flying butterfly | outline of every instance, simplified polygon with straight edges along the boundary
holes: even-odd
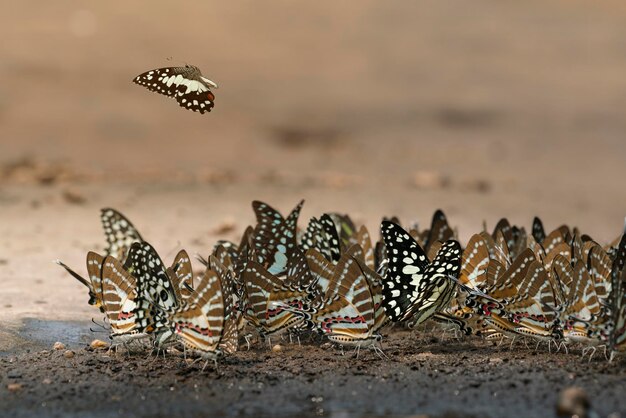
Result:
[[[133,79],[134,83],[145,87],[154,92],[168,96],[175,99],[181,107],[192,111],[201,113],[210,112],[214,105],[215,96],[210,89],[217,89],[218,85],[214,82],[204,77],[198,67],[190,65],[186,65],[183,67],[171,67],[155,69],[142,73]]]

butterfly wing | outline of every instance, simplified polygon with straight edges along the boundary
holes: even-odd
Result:
[[[105,249],[105,255],[112,255],[122,263],[125,261],[131,245],[135,242],[140,242],[144,240],[132,223],[123,215],[117,210],[110,208],[105,208],[101,210],[101,222],[106,236],[107,246]]]
[[[111,256],[107,256],[103,261],[102,274],[102,284],[103,306],[110,324],[113,338],[138,332],[137,323],[136,310],[137,284],[135,278],[129,273],[126,270],[118,260]]]
[[[420,295],[421,284],[424,279],[424,274],[428,265],[427,256],[419,245],[406,231],[396,224],[388,221],[382,221],[381,229],[387,253],[388,264],[386,274],[383,283],[383,305],[386,313],[393,322],[403,320],[412,304]]]
[[[187,346],[208,353],[215,352],[223,334],[225,314],[224,296],[218,274],[208,267],[199,282],[196,290],[182,307],[176,310],[170,317],[172,330],[183,342]]]
[[[188,65],[184,67],[169,67],[156,69],[145,72],[134,78],[132,82],[147,88],[151,91],[171,97],[176,99],[180,106],[186,109],[201,113],[210,112],[214,105],[215,97],[210,89],[217,88],[216,84],[202,76],[201,72],[197,67]]]
[[[253,207],[257,220],[257,224],[252,235],[254,248],[260,264],[264,265],[271,274],[280,275],[286,271],[288,261],[297,245],[296,238],[296,229],[298,217],[304,201],[301,201],[292,211],[285,220],[280,213],[270,206],[260,201],[253,201]]]

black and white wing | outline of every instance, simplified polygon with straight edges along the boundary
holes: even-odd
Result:
[[[413,303],[420,295],[421,284],[425,277],[424,273],[428,267],[428,260],[426,254],[416,241],[401,227],[391,222],[383,221],[381,225],[381,230],[387,252],[388,265],[383,283],[383,304],[386,314],[394,322],[403,320]]]
[[[133,79],[133,82],[147,88],[151,91],[174,98],[178,102],[180,106],[186,109],[201,113],[210,112],[214,105],[215,96],[210,90],[218,88],[217,84],[203,76],[198,68],[187,64],[185,67],[170,67],[151,70],[141,74]]]
[[[111,208],[105,208],[101,210],[101,222],[106,237],[107,245],[105,249],[105,255],[111,255],[124,264],[131,245],[136,242],[142,242],[143,239],[135,227],[126,217],[116,210]]]

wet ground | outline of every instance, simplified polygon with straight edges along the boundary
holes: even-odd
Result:
[[[4,416],[25,417],[74,416],[78,417],[217,416],[322,416],[345,417],[390,416],[473,417],[505,417],[554,416],[558,395],[565,387],[576,386],[583,388],[600,416],[626,416],[626,404],[623,395],[626,388],[625,361],[622,357],[610,364],[598,353],[591,362],[580,357],[580,351],[549,353],[545,344],[536,349],[534,343],[497,344],[473,338],[460,340],[438,329],[420,330],[391,329],[384,343],[386,359],[371,351],[345,352],[304,339],[300,345],[274,339],[273,344],[279,343],[282,350],[276,351],[259,342],[219,362],[217,371],[211,363],[202,372],[203,362],[191,363],[177,356],[155,357],[142,352],[133,354],[123,351],[94,350],[77,340],[99,337],[74,324],[64,323],[47,324],[33,321],[26,324],[23,336],[31,329],[54,330],[75,340],[64,349],[53,350],[50,338],[26,352],[0,357],[0,401]]]

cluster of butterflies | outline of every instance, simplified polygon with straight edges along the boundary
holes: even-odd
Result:
[[[435,211],[430,229],[421,230],[415,225],[404,230],[397,218],[382,220],[379,241],[373,242],[365,226],[357,228],[349,216],[330,212],[310,219],[305,230],[298,230],[298,219],[304,201],[299,203],[286,218],[268,204],[256,201],[252,204],[258,223],[246,229],[239,244],[219,240],[207,258],[198,257],[205,267],[203,274],[194,274],[189,254],[182,249],[168,267],[127,218],[114,209],[102,209],[101,218],[108,244],[104,256],[91,251],[87,255],[87,280],[60,261],[56,261],[89,289],[90,303],[100,308],[107,318],[113,345],[126,344],[135,340],[148,341],[160,351],[182,345],[186,354],[209,360],[237,351],[241,339],[253,332],[266,339],[279,334],[319,334],[338,346],[368,347],[380,354],[381,329],[391,323],[402,322],[412,327],[431,319],[448,324],[465,334],[493,338],[529,337],[563,346],[569,342],[580,342],[589,350],[603,345],[611,355],[626,348],[626,234],[605,248],[577,230],[563,225],[546,235],[541,221],[535,217],[531,234],[502,218],[492,233],[484,231],[472,236],[464,250],[442,211]]]

